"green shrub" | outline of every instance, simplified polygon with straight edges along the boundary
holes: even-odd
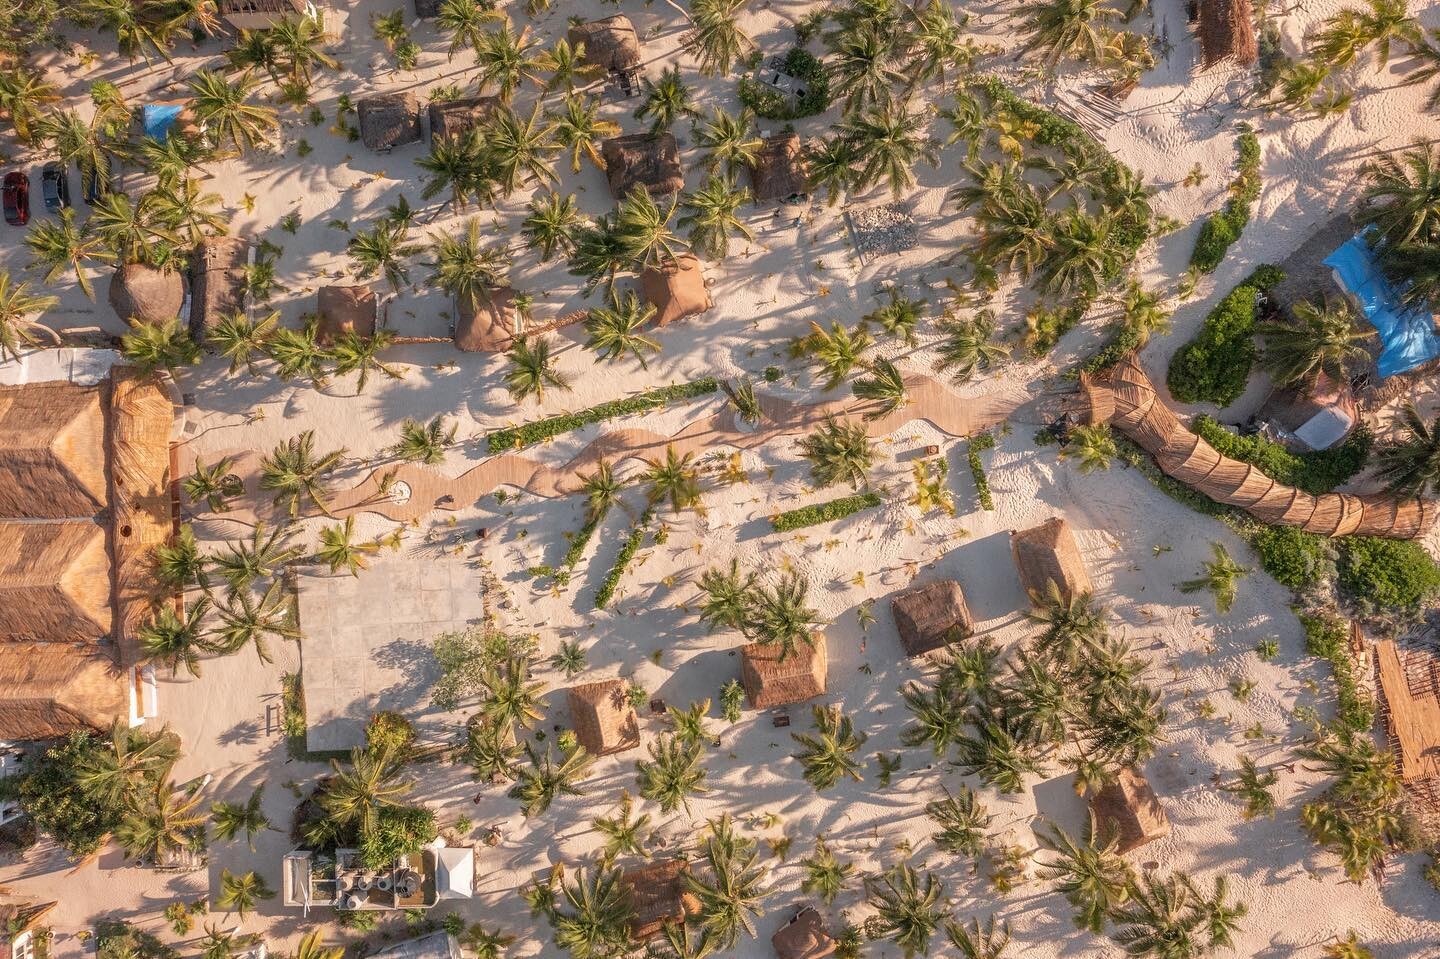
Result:
[[[1337,690],[1337,721],[1359,732],[1367,732],[1373,727],[1375,707],[1368,690],[1358,682],[1354,663],[1348,652],[1348,627],[1342,619],[1331,614],[1309,615],[1301,613],[1299,617],[1306,636],[1306,649],[1309,654],[1326,660],[1330,663]]]
[[[1258,435],[1240,436],[1208,416],[1200,415],[1192,424],[1192,430],[1207,441],[1221,454],[1256,466],[1273,479],[1315,495],[1328,492],[1346,482],[1365,466],[1374,438],[1363,427],[1354,431],[1344,442],[1327,450],[1292,453],[1282,445]]]
[[[693,382],[658,388],[633,397],[607,402],[579,412],[562,414],[527,424],[495,430],[486,436],[487,452],[492,454],[509,450],[520,449],[582,427],[616,417],[646,412],[663,407],[671,402],[695,398],[718,391],[718,381],[710,376]]]
[[[1168,369],[1167,384],[1173,396],[1181,402],[1213,402],[1222,407],[1229,405],[1243,393],[1256,353],[1253,338],[1257,295],[1273,277],[1272,268],[1263,273],[1259,271],[1224,297],[1211,311],[1197,335],[1174,354]]]
[[[1343,538],[1340,543],[1339,584],[1342,594],[1367,614],[1393,610],[1413,611],[1440,592],[1440,569],[1421,545],[1411,541],[1356,536]]]
[[[1321,582],[1332,571],[1333,563],[1328,542],[1324,537],[1289,526],[1259,526],[1250,538],[1250,544],[1259,556],[1262,568],[1279,583],[1297,592],[1301,592]]]
[[[1080,367],[1083,372],[1094,373],[1111,367],[1126,355],[1143,345],[1142,334],[1139,330],[1123,327],[1117,327],[1100,350],[1085,361]]]
[[[595,609],[605,609],[612,599],[620,579],[634,556],[643,543],[645,532],[653,517],[653,511],[647,509],[633,527],[621,548],[614,564],[599,588],[594,599]]]
[[[1252,204],[1258,199],[1260,191],[1260,145],[1255,135],[1247,130],[1236,139],[1237,158],[1236,165],[1237,175],[1231,183],[1231,196],[1221,210],[1214,214],[1203,224],[1189,264],[1203,273],[1211,273],[1221,264],[1229,247],[1238,240],[1244,228],[1249,222]]]
[[[1079,303],[1070,306],[1054,308],[1037,307],[1026,316],[1027,322],[1026,351],[1033,357],[1039,358],[1048,354],[1055,346],[1063,335],[1071,330],[1083,317],[1087,304]]]
[[[804,95],[792,106],[787,97],[765,84],[751,77],[741,77],[738,90],[739,100],[759,117],[776,120],[791,120],[823,113],[831,103],[828,78],[821,61],[802,47],[798,46],[791,49],[784,58],[781,70],[790,76],[805,82]]]
[[[365,729],[366,749],[373,754],[387,753],[392,756],[402,759],[410,753],[415,743],[415,734],[414,727],[408,719],[399,713],[392,711],[383,711],[372,715]]]
[[[780,513],[771,518],[772,528],[778,532],[785,532],[821,523],[838,520],[864,509],[880,505],[884,501],[878,493],[868,492]]]
[[[367,867],[378,870],[390,867],[400,855],[418,852],[437,837],[438,831],[433,812],[422,807],[399,806],[380,808],[375,827],[360,836],[359,847],[362,859]]]
[[[95,953],[98,959],[173,959],[179,955],[177,950],[163,942],[154,934],[136,928],[126,921],[105,919],[98,922],[95,928]]]
[[[992,433],[984,432],[972,438],[968,443],[967,458],[977,490],[977,494],[981,508],[986,511],[993,511],[994,505],[988,481],[979,454],[983,451],[993,449],[996,441]]]

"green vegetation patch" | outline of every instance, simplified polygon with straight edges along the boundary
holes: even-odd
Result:
[[[1341,618],[1330,614],[1312,615],[1300,613],[1299,618],[1305,633],[1307,652],[1330,663],[1337,690],[1337,722],[1358,732],[1368,733],[1373,726],[1375,715],[1375,704],[1368,691],[1358,681],[1356,667],[1348,652],[1348,626]]]
[[[643,544],[645,533],[653,517],[653,510],[647,509],[632,528],[623,545],[612,568],[606,576],[596,594],[594,601],[595,609],[605,609],[612,600],[619,582],[629,564]]]
[[[1253,341],[1257,296],[1283,279],[1283,271],[1268,265],[1259,268],[1245,281],[1224,297],[1209,314],[1197,335],[1174,354],[1168,370],[1167,384],[1172,395],[1179,401],[1189,403],[1207,401],[1224,407],[1235,401],[1243,392],[1251,371],[1256,351]]]
[[[1413,612],[1440,593],[1440,568],[1421,545],[1412,541],[1353,536],[1340,539],[1339,585],[1342,596],[1354,603],[1366,614],[1384,613],[1388,611]]]
[[[1258,435],[1240,436],[1209,416],[1200,415],[1190,428],[1224,456],[1255,465],[1272,478],[1286,485],[1293,486],[1313,495],[1329,492],[1346,482],[1364,467],[1373,444],[1373,436],[1362,427],[1356,430],[1342,443],[1327,450],[1293,453],[1280,444]]]
[[[487,452],[491,454],[523,448],[594,423],[621,416],[642,413],[661,408],[670,403],[695,398],[716,392],[719,388],[718,381],[712,377],[706,377],[692,382],[662,387],[625,399],[610,401],[578,412],[562,414],[519,426],[502,428],[491,432],[486,438]]]
[[[791,120],[824,113],[831,103],[828,77],[820,60],[802,47],[796,46],[787,53],[780,68],[786,74],[804,82],[804,94],[793,104],[786,96],[751,76],[742,76],[739,81],[738,94],[741,103],[758,116],[775,120]]]
[[[1246,131],[1236,139],[1236,176],[1230,185],[1230,197],[1222,209],[1208,218],[1201,228],[1190,262],[1192,268],[1207,274],[1218,268],[1230,246],[1238,240],[1250,217],[1252,204],[1259,198],[1261,186],[1260,174],[1260,143],[1253,133]]]
[[[989,484],[980,456],[981,451],[993,449],[995,445],[995,436],[987,431],[972,438],[967,445],[967,459],[976,486],[977,494],[981,508],[986,511],[993,511],[994,504]]]
[[[1270,526],[1258,525],[1249,537],[1250,544],[1256,551],[1265,572],[1278,582],[1298,593],[1311,589],[1328,577],[1334,570],[1333,551],[1327,538],[1289,526]]]
[[[771,518],[771,524],[775,531],[785,532],[821,523],[836,521],[864,509],[882,505],[883,499],[878,493],[867,492],[780,513]]]

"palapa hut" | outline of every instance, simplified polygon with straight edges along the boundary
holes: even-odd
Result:
[[[1204,67],[1209,67],[1225,61],[1231,61],[1242,66],[1254,64],[1258,58],[1258,43],[1254,24],[1255,18],[1251,0],[1198,0],[1198,31]]]
[[[1063,518],[1055,517],[1029,530],[1011,532],[1011,544],[1013,557],[1022,585],[1033,602],[1041,602],[1049,595],[1051,583],[1058,588],[1061,597],[1068,601],[1079,595],[1091,593],[1093,588],[1082,558],[1069,526]]]
[[[815,908],[806,905],[790,921],[772,936],[772,945],[778,959],[823,959],[836,951],[836,940],[826,931],[822,917]]]
[[[584,63],[600,68],[612,74],[627,78],[632,77],[639,71],[642,60],[638,36],[631,20],[625,15],[617,14],[606,18],[572,25],[566,36],[572,48],[584,44]]]
[[[572,725],[579,742],[590,755],[597,756],[620,752],[638,747],[640,743],[637,719],[627,697],[627,684],[619,678],[572,687],[567,691]]]
[[[470,131],[483,125],[498,109],[500,102],[498,97],[482,96],[430,102],[427,109],[429,122],[429,144],[432,149],[439,142],[449,139],[458,139]]]
[[[515,338],[516,328],[516,313],[513,306],[514,292],[511,287],[486,288],[480,293],[478,308],[472,305],[468,299],[460,299],[456,305],[453,338],[456,347],[463,352],[503,352],[509,350]]]
[[[356,105],[358,119],[362,140],[367,148],[375,151],[386,152],[396,147],[418,142],[422,136],[419,106],[416,97],[409,93],[375,94],[360,99]]]
[[[765,138],[750,171],[753,196],[756,202],[798,202],[808,195],[808,166],[799,136],[793,132],[785,132]]]
[[[132,712],[128,676],[106,652],[52,643],[0,643],[0,738],[12,742],[60,738],[74,731],[107,729],[115,718],[129,717]]]
[[[0,522],[0,638],[7,642],[94,643],[109,635],[112,625],[110,563],[104,526],[91,520],[35,523]]]
[[[348,331],[366,338],[373,336],[377,327],[378,299],[374,291],[367,285],[350,286],[324,286],[317,291],[318,341],[326,346],[331,345]]]
[[[680,859],[654,861],[644,866],[623,870],[620,880],[620,886],[632,913],[630,937],[633,942],[644,942],[659,934],[666,923],[683,923],[687,917],[698,913],[701,905],[697,897],[686,888],[685,877],[689,872],[688,863]]]
[[[112,277],[107,299],[118,317],[125,322],[135,321],[158,324],[177,319],[184,305],[185,297],[184,280],[179,272],[158,269],[142,263],[128,263],[118,267]]]
[[[1100,841],[1112,836],[1118,838],[1118,852],[1123,854],[1170,834],[1171,827],[1164,810],[1154,791],[1140,773],[1130,768],[1121,768],[1113,781],[1090,797],[1089,805],[1093,835]]]
[[[200,342],[224,315],[242,312],[246,305],[246,269],[250,261],[251,245],[239,237],[218,236],[205,238],[196,248],[191,259],[190,280],[192,299],[190,317],[190,329],[193,337]]]
[[[741,680],[752,709],[765,709],[802,702],[825,694],[828,666],[828,654],[824,633],[812,633],[813,645],[801,643],[782,661],[779,648],[773,644],[752,643],[741,648]]]
[[[639,280],[642,300],[656,308],[656,324],[662,328],[679,319],[701,314],[709,310],[713,304],[698,258],[689,253],[683,253],[658,268],[648,268],[641,273]]]
[[[913,657],[942,648],[948,643],[972,635],[973,621],[959,583],[953,580],[939,580],[901,593],[892,600],[892,611],[902,645],[907,655]]]
[[[675,137],[667,132],[652,137],[646,133],[630,134],[603,140],[601,151],[612,196],[619,201],[636,187],[644,187],[654,196],[672,195],[684,188],[684,180]]]
[[[0,938],[9,954],[8,959],[32,959],[39,953],[34,944],[35,935],[43,918],[56,906],[56,902],[38,902],[27,900],[12,900],[0,903]]]
[[[106,475],[104,394],[100,389],[83,387],[63,382],[48,382],[0,387],[0,518],[35,519],[91,518],[102,512],[108,499],[108,480]]]

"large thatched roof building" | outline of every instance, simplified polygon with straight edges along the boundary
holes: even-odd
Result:
[[[346,333],[351,332],[366,338],[373,336],[377,327],[378,301],[376,293],[368,286],[361,285],[347,286],[332,286],[319,287],[317,294],[318,341],[325,345],[331,345]]]
[[[1254,63],[1258,60],[1258,42],[1255,27],[1255,17],[1251,0],[1198,0],[1198,30],[1204,66],[1208,67],[1229,60],[1244,67]]]
[[[226,236],[204,238],[192,255],[190,274],[191,297],[190,331],[198,342],[226,315],[242,312],[246,304],[246,269],[250,262],[251,245],[242,238]]]
[[[942,648],[949,643],[971,635],[973,631],[973,621],[960,584],[953,580],[938,580],[898,594],[892,601],[891,607],[901,642],[907,655],[913,657]]]
[[[764,139],[750,171],[753,198],[758,202],[797,202],[808,194],[808,166],[798,134],[791,131],[773,135]]]
[[[456,347],[463,352],[505,352],[512,346],[516,333],[516,312],[513,305],[515,293],[510,286],[486,289],[480,294],[478,308],[467,299],[459,299],[456,304],[453,338]]]
[[[447,139],[459,139],[471,130],[480,127],[493,115],[500,105],[499,97],[481,96],[429,102],[427,110],[429,123],[429,142],[432,150],[437,143]]]
[[[584,44],[584,62],[615,74],[632,74],[639,70],[641,63],[641,50],[637,34],[631,20],[625,15],[618,14],[602,19],[571,25],[566,36],[572,48]]]
[[[1052,582],[1066,601],[1091,592],[1093,588],[1078,547],[1069,526],[1063,518],[1055,517],[1029,530],[1011,532],[1012,555],[1022,584],[1032,601],[1042,602],[1049,594]]]
[[[418,142],[422,136],[420,113],[417,99],[410,93],[376,94],[361,98],[356,104],[357,115],[362,141],[371,150],[385,152],[396,147]]]
[[[666,923],[683,923],[687,917],[697,914],[700,909],[700,900],[686,887],[685,878],[689,871],[688,863],[680,859],[654,861],[647,865],[624,870],[621,876],[620,884],[632,913],[630,936],[633,942],[644,942],[659,934]]]
[[[656,324],[662,328],[677,320],[704,313],[712,307],[713,301],[705,282],[700,262],[693,254],[683,253],[659,267],[646,269],[639,275],[641,298],[656,309]]]
[[[772,946],[778,959],[824,959],[836,951],[836,941],[827,931],[822,917],[816,909],[806,905],[790,921],[772,936]]]
[[[741,649],[741,678],[750,706],[755,709],[766,709],[805,701],[825,694],[828,670],[828,655],[824,633],[812,633],[813,645],[799,643],[795,650],[782,659],[778,648],[772,644],[749,644]]]
[[[96,516],[108,500],[105,452],[105,397],[102,391],[61,382],[46,382],[17,387],[0,387],[0,518],[55,519]]]
[[[1171,827],[1163,807],[1154,791],[1140,773],[1130,768],[1122,768],[1113,781],[1096,792],[1089,801],[1093,835],[1100,841],[1112,836],[1118,839],[1118,852],[1123,854],[1170,834]]]
[[[161,270],[142,263],[129,263],[119,266],[112,277],[108,294],[108,301],[118,317],[124,322],[162,323],[177,319],[184,305],[185,285],[181,273],[173,270]]]
[[[640,742],[638,724],[635,713],[627,698],[627,684],[620,678],[571,687],[567,692],[572,726],[579,742],[589,754],[596,756],[624,751],[638,747]]]
[[[602,153],[609,185],[614,198],[619,200],[636,188],[643,187],[655,196],[673,195],[684,188],[684,179],[676,141],[672,134],[667,132],[654,136],[644,133],[624,135],[602,141]]]
[[[9,642],[65,642],[96,643],[110,634],[112,624],[110,562],[104,526],[91,520],[68,520],[52,522],[0,522],[0,634]]]

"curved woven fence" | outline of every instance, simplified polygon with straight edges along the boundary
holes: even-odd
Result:
[[[1088,424],[1110,423],[1152,455],[1161,471],[1219,503],[1243,509],[1264,524],[1292,526],[1327,537],[1361,535],[1403,539],[1416,539],[1429,531],[1436,518],[1436,502],[1419,498],[1399,499],[1383,494],[1358,495],[1343,493],[1313,495],[1274,480],[1253,465],[1223,456],[1203,439],[1188,429],[1164,403],[1132,353],[1105,371],[1080,377]]]

